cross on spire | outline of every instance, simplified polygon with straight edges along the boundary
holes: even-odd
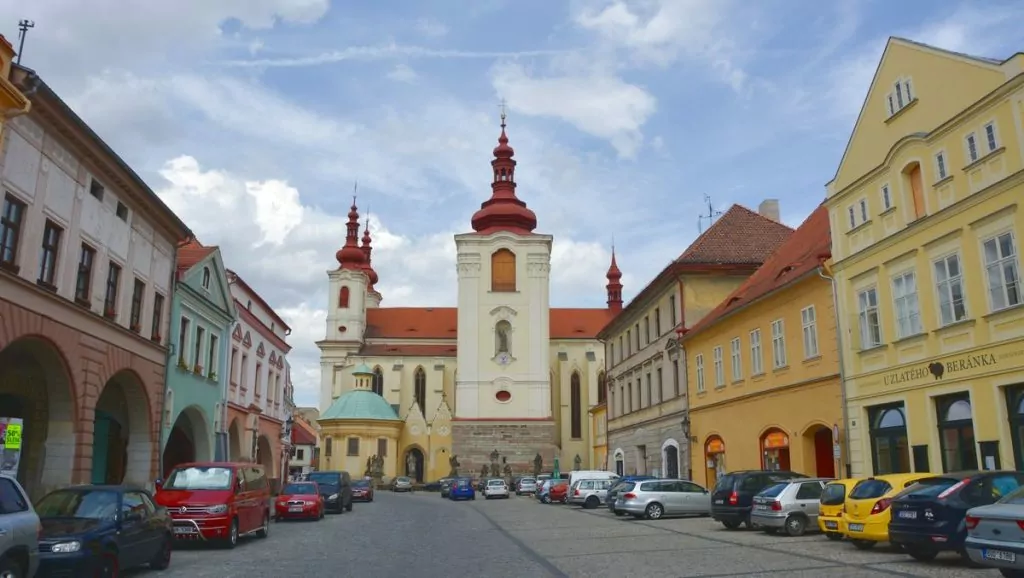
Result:
[[[501,127],[505,129],[505,121],[507,117],[507,103],[506,99],[502,98],[499,104],[501,123]]]

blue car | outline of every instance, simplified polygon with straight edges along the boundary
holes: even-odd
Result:
[[[475,500],[476,492],[470,479],[459,479],[454,481],[453,481],[448,497],[452,500],[460,500],[464,499],[469,500]]]

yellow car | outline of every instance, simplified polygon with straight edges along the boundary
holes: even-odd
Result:
[[[893,497],[922,478],[936,476],[932,473],[918,472],[919,473],[888,474],[867,478],[858,482],[849,493],[845,502],[843,518],[845,526],[844,534],[856,548],[864,550],[874,547],[877,543],[888,541],[888,526],[891,519],[890,503]]]
[[[829,540],[842,540],[847,529],[843,515],[845,501],[849,492],[860,480],[856,479],[841,479],[827,483],[821,495],[818,520],[819,528]]]

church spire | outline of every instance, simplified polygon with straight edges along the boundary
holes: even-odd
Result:
[[[480,209],[473,215],[471,223],[474,230],[484,234],[500,231],[505,231],[526,235],[531,234],[536,227],[537,221],[535,213],[527,207],[525,202],[517,198],[516,193],[515,169],[517,161],[513,159],[514,149],[510,146],[506,131],[506,115],[503,107],[501,115],[501,131],[498,141],[498,146],[493,149],[494,158],[491,162],[493,174],[491,198],[483,203]]]
[[[378,275],[372,266],[371,253],[372,255],[372,241],[369,229],[369,211],[367,211],[365,226],[362,238],[362,244],[361,248],[365,257],[365,270],[369,279],[368,284],[368,288],[371,292],[375,291],[374,286],[379,280]]]
[[[361,270],[366,262],[366,254],[359,246],[359,215],[356,204],[356,196],[353,194],[353,203],[348,214],[348,221],[346,225],[347,232],[345,244],[341,249],[336,252],[336,257],[342,269]]]
[[[622,292],[623,287],[620,281],[622,274],[617,265],[615,249],[613,243],[612,250],[611,263],[606,275],[608,282],[606,286],[607,294],[607,301],[608,309],[614,311],[621,311],[623,307]]]

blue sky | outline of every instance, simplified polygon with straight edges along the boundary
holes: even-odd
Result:
[[[489,156],[498,134],[498,102],[507,98],[510,142],[517,150],[519,194],[538,214],[540,232],[556,235],[551,302],[557,306],[601,306],[613,237],[628,299],[694,239],[705,193],[722,211],[735,202],[754,208],[765,198],[780,198],[783,220],[794,227],[822,200],[824,183],[832,177],[888,35],[897,35],[959,51],[1000,58],[1024,48],[1024,4],[1017,2],[738,0],[525,0],[337,2],[326,0],[182,0],[173,4],[122,0],[0,0],[0,13],[11,15],[0,30],[15,42],[17,18],[34,19],[23,58],[109,142],[193,228],[204,243],[221,245],[227,261],[294,325],[292,363],[298,403],[315,403],[319,372],[314,341],[323,337],[326,275],[344,238],[344,216],[358,180],[360,211],[370,210],[383,305],[454,305],[454,233],[469,231],[469,218],[489,194]]]

